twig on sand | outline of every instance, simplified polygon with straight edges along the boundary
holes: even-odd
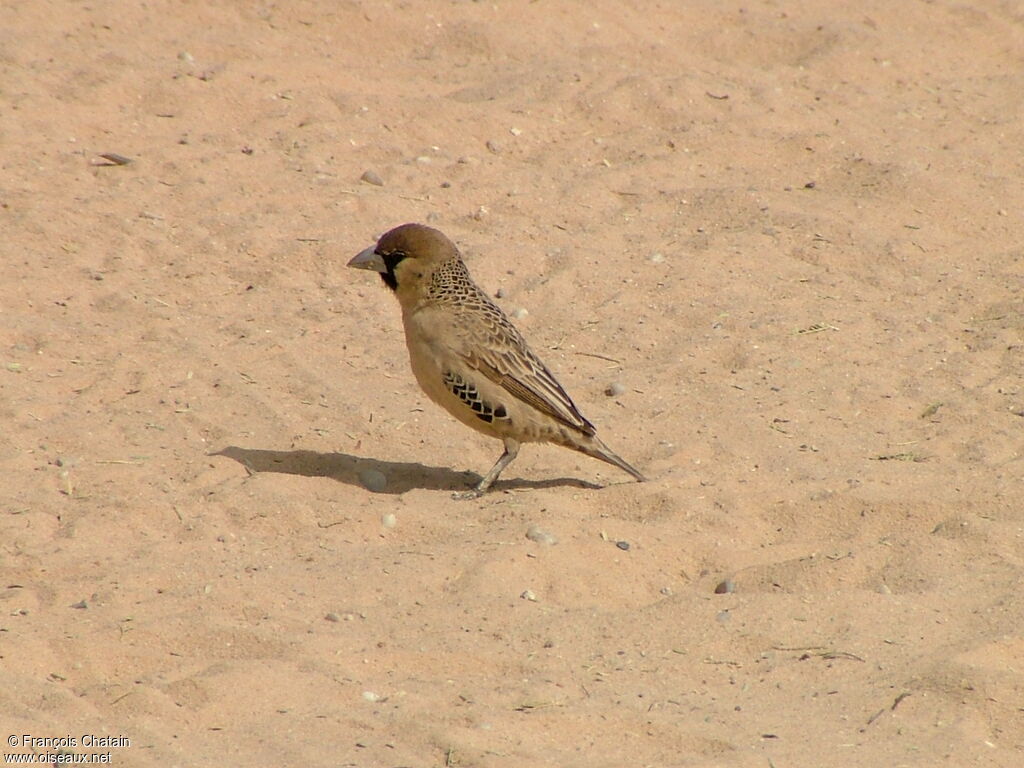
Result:
[[[887,708],[884,707],[871,716],[860,730],[860,732],[864,732],[866,728],[875,722],[887,709],[890,711],[894,711],[899,704],[906,698],[910,696],[911,692],[904,692],[897,696],[891,705]]]
[[[807,335],[828,330],[839,331],[839,328],[830,324],[822,322],[819,322],[805,328],[796,330],[794,335]]]
[[[929,457],[913,452],[899,452],[901,453],[881,454],[870,457],[870,460],[883,461],[907,461],[919,463],[926,461]]]
[[[576,351],[575,354],[600,359],[620,365],[622,364],[620,360],[607,356],[597,353],[593,353],[580,351]]]

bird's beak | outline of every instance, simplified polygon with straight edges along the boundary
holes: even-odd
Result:
[[[381,273],[385,273],[387,268],[381,256],[375,250],[376,246],[372,246],[362,251],[349,261],[347,266],[355,268],[371,270]]]

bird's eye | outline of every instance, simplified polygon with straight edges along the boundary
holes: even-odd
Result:
[[[400,250],[396,250],[388,253],[381,254],[381,257],[385,264],[389,272],[393,272],[396,266],[407,257],[406,253]]]

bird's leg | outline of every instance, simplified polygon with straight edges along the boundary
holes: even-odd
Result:
[[[517,456],[520,446],[519,442],[511,438],[504,438],[504,451],[491,469],[474,489],[467,491],[454,493],[452,498],[461,499],[470,499],[477,498],[484,494],[497,479],[500,474]]]
[[[480,494],[485,493],[497,479],[500,474],[517,456],[520,446],[519,442],[510,438],[504,438],[504,451],[491,469],[478,485],[475,490]]]

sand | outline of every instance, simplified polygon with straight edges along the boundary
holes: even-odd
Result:
[[[1024,766],[1024,252],[1023,247],[1024,15],[1014,2],[510,2],[10,2],[0,5],[0,717],[7,753],[50,754],[105,755],[118,766],[724,766]],[[611,447],[651,476],[644,485],[590,458],[550,446],[526,446],[491,495],[475,501],[451,500],[496,460],[501,445],[461,426],[424,398],[409,372],[397,305],[375,276],[343,266],[386,229],[410,220],[445,230]]]

